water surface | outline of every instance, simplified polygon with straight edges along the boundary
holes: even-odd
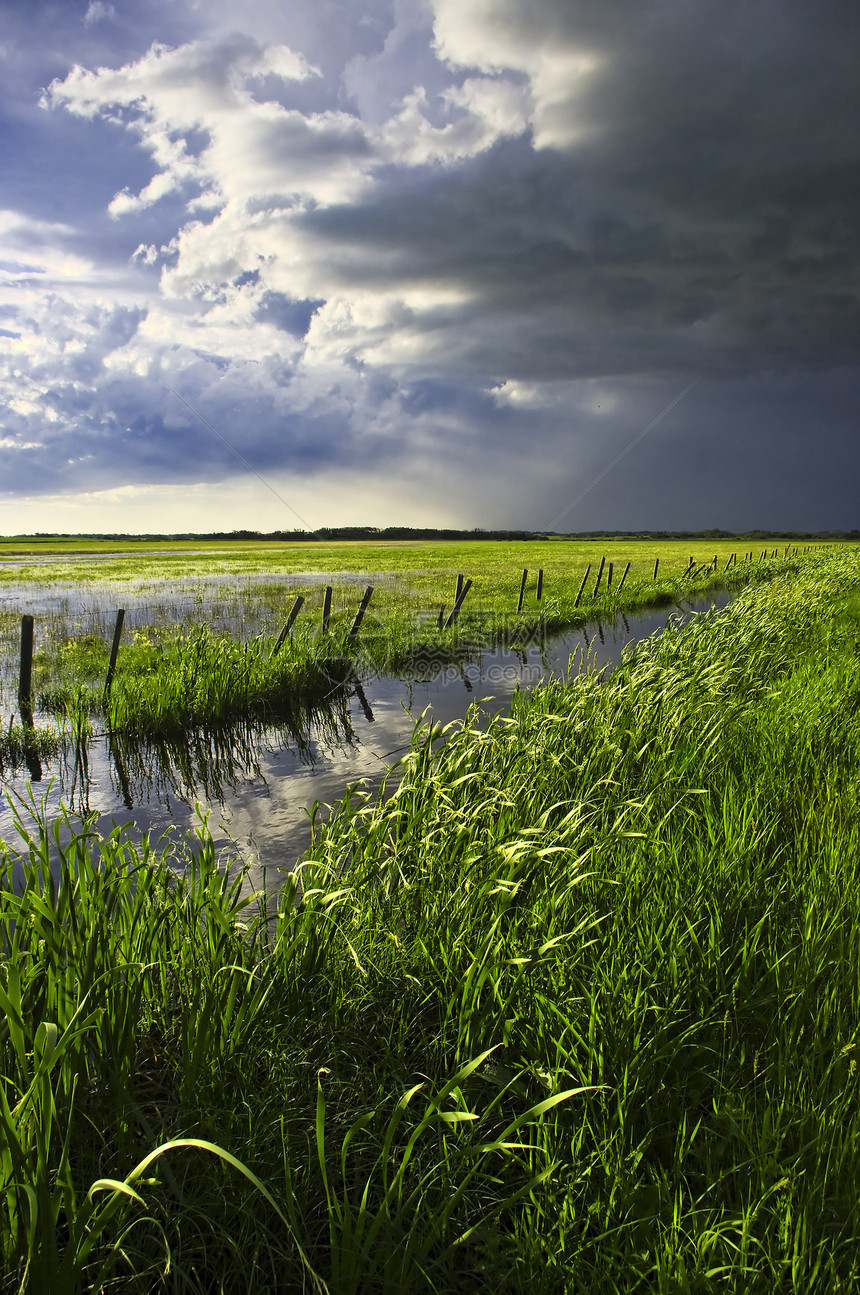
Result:
[[[86,772],[69,756],[35,783],[25,771],[4,780],[11,792],[44,800],[50,816],[58,812],[61,800],[79,812],[96,811],[99,830],[107,832],[116,822],[158,835],[173,828],[186,829],[196,822],[195,804],[211,814],[210,825],[218,842],[235,841],[243,856],[251,860],[253,884],[260,884],[266,871],[269,885],[277,885],[277,870],[292,867],[311,839],[309,812],[315,802],[332,803],[343,796],[348,786],[363,780],[368,787],[377,786],[389,768],[409,749],[416,721],[423,715],[443,724],[462,719],[475,700],[488,717],[508,710],[515,690],[530,688],[549,676],[562,677],[587,656],[599,665],[617,665],[625,646],[661,630],[670,618],[727,605],[731,595],[718,593],[703,600],[617,618],[613,623],[595,624],[516,652],[506,649],[483,651],[476,660],[436,672],[426,679],[370,678],[332,695],[330,711],[313,720],[304,732],[275,727],[252,733],[238,729],[220,738],[193,736],[179,747],[162,744],[127,751],[102,734],[89,743]],[[5,803],[0,808],[0,838],[10,841],[15,837],[12,809]]]

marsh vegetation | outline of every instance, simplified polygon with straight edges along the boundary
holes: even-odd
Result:
[[[238,861],[216,856],[206,825],[161,847],[67,822],[51,828],[21,805],[19,836],[3,849],[0,1183],[1,1234],[8,1290],[245,1290],[815,1293],[854,1289],[860,1277],[857,1062],[860,865],[860,595],[855,552],[808,559],[741,593],[729,609],[641,643],[610,676],[588,671],[517,697],[508,717],[416,731],[413,747],[383,788],[316,815],[312,848],[277,894],[247,896]]]
[[[37,650],[33,671],[34,705],[51,730],[27,735],[13,721],[0,742],[0,765],[15,767],[40,743],[49,751],[58,723],[62,732],[84,733],[92,715],[109,731],[148,740],[172,738],[191,729],[214,731],[230,723],[294,720],[325,701],[344,680],[388,673],[413,678],[470,658],[486,648],[528,646],[576,626],[701,594],[719,585],[734,590],[796,568],[801,559],[791,545],[745,554],[732,563],[733,542],[711,541],[713,549],[693,556],[678,542],[613,542],[315,544],[280,546],[249,545],[95,555],[85,564],[61,553],[5,569],[7,607],[0,618],[0,702],[14,715],[17,617],[7,604],[38,613]],[[105,690],[113,612],[119,604],[127,609],[126,630],[109,696]],[[475,582],[455,621],[449,624],[460,573]],[[352,632],[363,583],[373,585],[373,598],[357,633]],[[304,604],[286,640],[281,637],[297,599]],[[327,581],[333,589],[331,612],[323,625]],[[528,580],[518,562],[530,563]]]

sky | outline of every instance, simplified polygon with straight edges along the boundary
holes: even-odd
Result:
[[[496,527],[565,531],[605,529],[852,529],[860,526],[860,6],[848,0],[298,0],[0,0],[0,533],[270,530],[342,525]]]

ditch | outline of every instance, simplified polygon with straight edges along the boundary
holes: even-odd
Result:
[[[586,661],[600,668],[617,665],[625,648],[662,630],[670,618],[684,618],[729,604],[732,594],[713,590],[707,596],[587,625],[523,648],[475,651],[471,658],[441,670],[431,665],[407,678],[385,675],[334,685],[328,698],[302,721],[294,719],[262,727],[241,723],[206,732],[193,731],[174,741],[142,741],[107,735],[101,728],[77,752],[71,743],[41,767],[7,772],[1,783],[10,794],[0,802],[0,839],[11,841],[15,836],[14,809],[31,799],[53,819],[65,804],[77,816],[95,814],[95,828],[105,835],[117,824],[132,824],[155,839],[169,831],[186,832],[197,822],[196,805],[208,813],[217,848],[233,844],[249,865],[249,884],[277,886],[277,870],[291,869],[311,840],[311,812],[315,804],[332,805],[357,783],[373,791],[393,764],[409,750],[415,725],[422,716],[444,726],[462,720],[471,705],[478,703],[484,722],[508,710],[516,690],[529,690],[545,679],[578,671]],[[90,617],[110,616],[92,607]]]

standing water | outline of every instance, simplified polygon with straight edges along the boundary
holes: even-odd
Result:
[[[728,605],[731,595],[722,592],[694,602],[617,618],[612,624],[593,624],[521,650],[500,649],[484,651],[477,660],[436,672],[431,678],[411,681],[389,676],[353,683],[333,696],[330,710],[312,720],[304,733],[277,728],[250,731],[237,729],[221,739],[192,737],[180,748],[163,743],[124,752],[103,733],[89,741],[85,769],[70,755],[44,771],[40,782],[23,772],[2,779],[15,804],[18,797],[43,805],[52,818],[64,803],[76,813],[95,812],[99,832],[108,833],[114,824],[133,824],[155,838],[172,829],[187,830],[198,820],[196,806],[210,814],[210,827],[217,844],[232,840],[251,865],[251,882],[259,886],[265,873],[292,867],[310,842],[310,809],[317,801],[328,805],[341,798],[351,784],[378,785],[389,768],[409,749],[416,721],[423,715],[442,725],[462,719],[474,701],[488,718],[508,710],[516,689],[527,690],[548,677],[562,677],[587,658],[598,666],[616,666],[625,647],[662,630],[670,619]],[[13,810],[7,800],[0,804],[0,839],[12,843],[16,837]]]

